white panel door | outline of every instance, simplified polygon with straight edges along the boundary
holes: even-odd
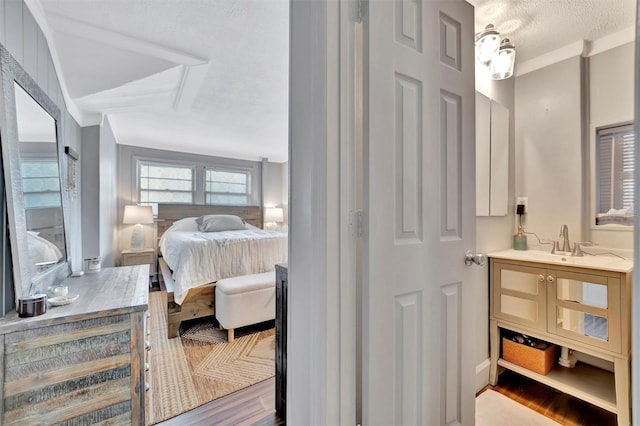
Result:
[[[463,0],[436,1],[426,0],[377,0],[368,2],[369,9],[365,22],[365,207],[368,220],[368,231],[364,241],[363,330],[363,424],[401,425],[474,424],[475,369],[473,365],[473,295],[478,268],[464,266],[465,251],[475,249],[475,125],[473,8]]]

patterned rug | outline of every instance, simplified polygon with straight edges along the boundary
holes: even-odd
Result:
[[[147,377],[151,387],[146,396],[146,410],[147,424],[152,425],[180,414],[223,396],[271,377],[275,376],[275,334],[272,322],[235,330],[236,339],[231,343],[227,343],[227,331],[218,329],[218,324],[212,319],[205,319],[182,323],[180,338],[167,339],[166,320],[166,313],[161,292],[150,292],[149,297],[149,310],[151,314],[149,321],[151,348],[148,360],[150,367]]]

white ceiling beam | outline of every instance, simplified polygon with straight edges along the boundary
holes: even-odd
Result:
[[[130,36],[114,31],[106,29],[84,22],[53,13],[49,12],[46,17],[51,23],[52,27],[57,31],[81,38],[97,42],[141,54],[155,57],[164,60],[178,64],[194,66],[209,62],[205,59],[161,45]]]
[[[182,112],[188,111],[197,97],[209,71],[210,63],[191,66],[184,66],[181,80],[177,90],[173,107],[175,111]]]

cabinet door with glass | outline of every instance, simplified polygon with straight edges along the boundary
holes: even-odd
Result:
[[[491,286],[492,296],[492,315],[497,318],[541,330],[546,331],[547,316],[546,285],[547,276],[545,268],[541,268],[492,262],[493,285]]]
[[[620,298],[621,300],[620,278],[602,275],[595,275],[564,271],[551,270],[547,272],[549,278],[548,297],[548,332],[573,339],[589,345],[617,352],[621,352]]]

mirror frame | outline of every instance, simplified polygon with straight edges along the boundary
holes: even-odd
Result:
[[[60,110],[56,105],[11,55],[1,43],[0,45],[0,92],[3,96],[0,100],[0,139],[5,182],[11,251],[12,255],[15,295],[16,301],[24,295],[43,293],[48,287],[61,281],[70,275],[69,250],[69,231],[67,198],[64,194],[63,173],[63,154],[62,127]],[[31,276],[30,271],[27,235],[26,216],[19,159],[19,152],[14,83],[19,85],[55,120],[56,142],[60,178],[61,198],[65,243],[65,257],[62,262],[38,275]]]

